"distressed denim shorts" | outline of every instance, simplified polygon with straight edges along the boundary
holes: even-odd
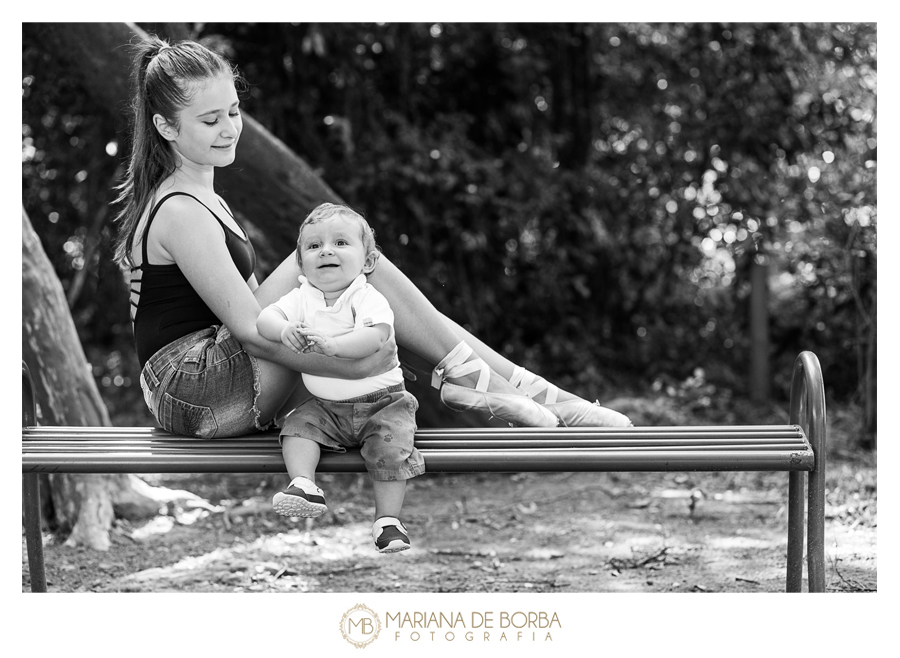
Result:
[[[315,397],[304,402],[286,418],[280,436],[281,441],[287,436],[296,436],[316,442],[324,449],[340,452],[359,447],[369,473],[374,481],[406,480],[425,473],[425,461],[414,445],[416,426],[415,414],[419,405],[415,397],[404,389],[403,383],[356,398],[339,401],[324,400]]]
[[[249,434],[266,429],[261,426],[257,404],[260,387],[258,362],[246,352],[223,324],[201,330],[174,341],[154,354],[147,362],[141,372],[140,382],[146,404],[161,427],[174,434],[203,438],[231,437]]]

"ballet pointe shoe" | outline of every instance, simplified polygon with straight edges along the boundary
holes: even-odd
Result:
[[[523,394],[488,392],[487,387],[493,372],[481,358],[466,361],[472,354],[471,348],[463,342],[451,351],[434,370],[432,384],[434,388],[439,388],[442,402],[449,408],[459,412],[468,411],[478,411],[487,413],[514,426],[533,427],[556,427],[559,421],[556,415]],[[474,389],[447,382],[448,377],[459,377],[479,371],[478,381]]]
[[[558,387],[542,378],[537,376],[521,367],[516,366],[509,382],[524,392],[528,397],[532,398],[546,390],[546,395],[543,406],[552,412],[559,420],[559,425],[567,427],[629,427],[634,425],[628,417],[618,412],[600,405],[598,401],[592,404],[583,399],[577,397],[564,401],[558,401]]]
[[[561,426],[570,427],[630,427],[634,425],[629,418],[621,413],[602,406],[596,401],[592,404],[581,398],[572,398],[574,399],[543,405],[558,417]]]

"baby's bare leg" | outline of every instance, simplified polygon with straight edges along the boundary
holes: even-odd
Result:
[[[374,488],[376,508],[375,519],[372,530],[372,537],[378,551],[382,553],[392,553],[409,549],[410,545],[409,534],[399,517],[405,495],[406,485],[406,480],[382,481],[374,480]]]
[[[384,481],[374,480],[373,484],[375,503],[375,518],[388,517],[394,517],[399,518],[404,500],[406,489],[406,481],[402,480]]]
[[[284,436],[282,445],[283,457],[289,476],[292,480],[299,476],[305,477],[315,483],[315,476],[320,456],[320,445],[314,441],[298,436]]]
[[[319,444],[309,439],[292,435],[283,437],[282,448],[284,461],[291,480],[284,490],[277,492],[273,498],[273,509],[280,515],[290,517],[317,517],[327,510],[324,494],[315,483],[315,475],[320,455]]]

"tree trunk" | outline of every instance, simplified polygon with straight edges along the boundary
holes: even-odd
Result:
[[[248,114],[242,111],[243,129],[235,162],[230,166],[216,170],[216,185],[247,229],[258,255],[262,275],[267,274],[289,254],[296,241],[296,233],[301,219],[318,204],[324,202],[342,203],[341,199],[315,173],[310,166]],[[46,49],[74,68],[81,77],[87,91],[121,119],[120,109],[127,107],[131,54],[127,46],[146,33],[136,25],[123,23],[48,23],[28,26],[37,31],[35,38],[45,44]],[[152,24],[157,33],[182,36],[188,33],[183,25]]]
[[[37,421],[43,425],[110,426],[107,410],[99,394],[77,334],[61,284],[23,208],[22,220],[22,355],[33,376],[37,406]],[[49,487],[56,524],[62,532],[69,534],[67,545],[84,544],[104,551],[110,546],[109,532],[114,516],[114,503],[120,499],[127,500],[144,514],[158,511],[158,503],[140,495],[136,500],[130,490],[133,486],[132,476],[52,474]]]

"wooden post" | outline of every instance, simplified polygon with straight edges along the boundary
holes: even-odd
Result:
[[[750,378],[749,387],[751,399],[756,402],[766,402],[770,395],[769,342],[768,285],[769,259],[764,253],[756,253],[751,262],[751,286],[749,315],[750,319],[751,350],[750,357]]]

